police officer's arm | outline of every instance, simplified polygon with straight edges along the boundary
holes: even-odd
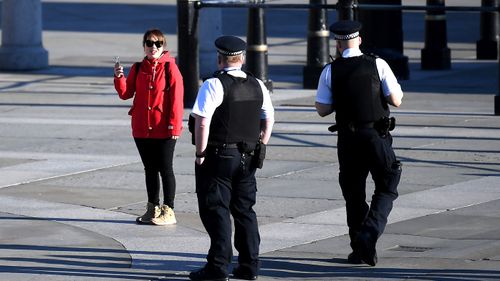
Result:
[[[315,105],[317,113],[322,117],[326,116],[334,112],[334,108],[333,108],[332,104],[325,104],[317,102],[315,102]]]
[[[196,155],[205,155],[208,142],[210,123],[210,119],[208,118],[203,117],[196,114],[193,114],[195,118],[195,139]],[[199,158],[204,158],[202,157],[196,157]]]
[[[331,89],[331,84],[330,80],[331,74],[331,65],[327,65],[323,70],[318,81],[318,86],[316,96],[315,107],[318,114],[322,117],[326,116],[334,112],[333,101]]]
[[[269,118],[265,119],[261,119],[261,142],[265,144],[267,144],[268,143],[271,136],[272,129],[274,124],[274,118]]]
[[[402,104],[403,93],[397,79],[388,64],[383,60],[377,57],[376,62],[378,70],[383,92],[387,102],[391,105],[398,107]]]
[[[401,92],[399,93],[395,92],[397,93],[392,93],[388,96],[386,96],[386,99],[388,103],[396,107],[398,107],[401,105],[402,101],[403,93]]]
[[[261,80],[258,80],[259,84],[260,84],[263,95],[263,101],[260,118],[261,118],[260,125],[260,138],[262,143],[267,144],[269,141],[275,120],[274,115],[274,107],[271,99],[270,94],[267,88]]]
[[[193,106],[192,116],[195,118],[194,124],[196,156],[204,156],[208,142],[210,125],[211,119],[216,108],[222,103],[223,97],[223,87],[219,80],[215,78],[210,78],[203,83],[198,92],[196,100]],[[202,164],[205,157],[196,157],[196,164]]]

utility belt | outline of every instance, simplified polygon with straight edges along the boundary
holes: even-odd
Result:
[[[242,153],[250,153],[254,151],[256,147],[257,143],[248,143],[244,142],[232,143],[223,143],[211,141],[209,141],[207,145],[207,146],[211,148],[226,149],[237,149]]]
[[[378,132],[380,136],[384,137],[389,134],[390,131],[393,131],[396,125],[396,119],[393,117],[384,117],[379,120],[380,121],[375,122],[374,127]]]
[[[256,143],[248,143],[244,142],[232,143],[221,143],[217,142],[209,141],[207,145],[208,150],[215,149],[237,149],[240,153],[254,156],[252,161],[252,165],[257,168],[262,169],[266,153],[266,145],[260,142]]]
[[[360,123],[350,122],[349,123],[343,124],[334,124],[332,125],[327,129],[331,132],[335,132],[339,130],[347,130],[353,132],[355,132],[361,129],[365,129],[374,128],[375,126],[375,122]]]
[[[368,129],[373,128],[378,132],[380,136],[386,136],[390,131],[394,130],[396,125],[396,121],[394,117],[383,117],[375,122],[367,122],[363,123],[353,122],[349,122],[345,124],[335,124],[331,125],[328,129],[331,133],[339,130],[347,130],[354,133],[362,129]]]
[[[225,149],[223,148],[233,149],[238,148],[238,144],[236,143],[221,143],[213,142],[209,141],[207,145],[209,147],[214,148],[218,148]]]

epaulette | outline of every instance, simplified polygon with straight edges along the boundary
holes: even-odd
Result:
[[[222,74],[227,72],[224,70],[219,70],[215,71],[212,75],[212,77],[217,77]]]
[[[372,52],[368,52],[370,53],[366,53],[365,55],[375,58],[380,58],[380,56]]]
[[[217,76],[224,72],[223,70],[219,70],[214,72],[209,76],[202,77],[202,81],[204,82],[209,79],[212,78],[219,77]]]

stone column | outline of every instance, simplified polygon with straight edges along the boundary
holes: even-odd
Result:
[[[0,69],[7,70],[26,70],[39,69],[48,67],[48,52],[42,47],[42,15],[41,0],[3,0],[2,5],[2,19],[1,23],[2,31],[2,44],[0,48]]]
[[[206,8],[200,10],[200,29],[199,38],[200,42],[199,49],[200,71],[200,78],[204,78],[211,77],[213,73],[217,70],[217,57],[215,49],[214,41],[222,35],[222,8]]]

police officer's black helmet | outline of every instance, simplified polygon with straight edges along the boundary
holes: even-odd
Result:
[[[359,36],[359,32],[361,29],[362,25],[360,22],[351,20],[341,20],[336,22],[330,26],[330,31],[334,34],[334,38],[337,40],[349,40],[355,38]]]
[[[234,56],[242,54],[246,49],[246,42],[243,40],[235,36],[221,36],[215,40],[215,45],[219,53],[225,56]]]

